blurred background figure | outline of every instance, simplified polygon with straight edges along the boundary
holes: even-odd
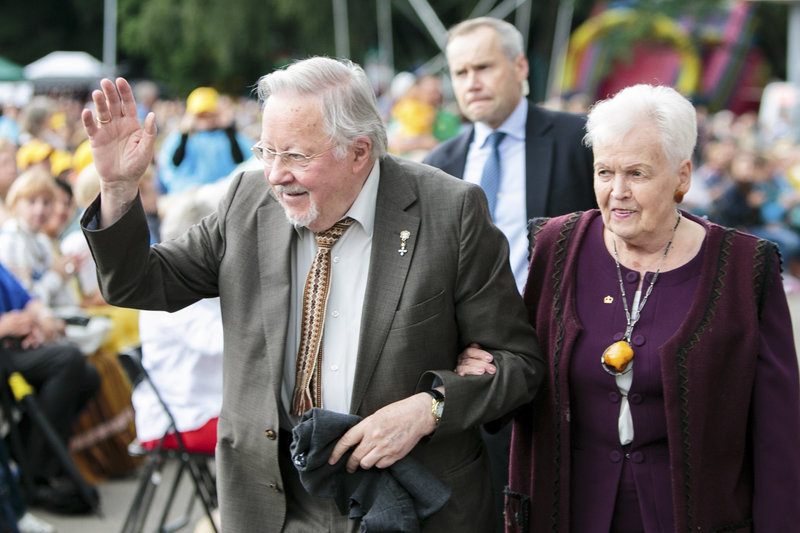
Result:
[[[7,196],[7,201],[12,217],[4,223],[0,232],[0,260],[29,291],[45,305],[52,308],[63,307],[75,307],[78,303],[78,298],[70,282],[82,258],[78,256],[58,257],[54,254],[50,239],[43,231],[53,211],[53,203],[56,196],[56,185],[49,172],[41,168],[34,168],[21,174],[12,185]]]
[[[75,203],[72,187],[66,180],[57,178],[53,180],[55,187],[55,192],[51,208],[51,214],[43,228],[43,232],[50,238],[54,252],[57,256],[61,254],[60,249],[60,242],[67,229],[74,220],[77,213],[77,207]]]
[[[20,109],[18,105],[12,102],[8,102],[2,105],[2,112],[0,115],[0,138],[9,139],[13,144],[18,144],[21,131],[18,119],[19,120]]]
[[[397,77],[397,81],[393,85],[394,91],[401,91],[409,81],[411,82],[392,106],[388,129],[389,147],[390,152],[420,162],[428,152],[442,141],[451,138],[460,131],[460,120],[457,115],[444,109],[441,82],[437,76],[425,75],[416,78]]]
[[[201,300],[173,313],[161,311],[141,311],[139,324],[143,364],[174,416],[183,440],[188,450],[214,454],[217,437],[217,422],[222,402],[222,323],[219,298]],[[144,380],[134,390],[132,399],[136,416],[137,437],[145,448],[153,449],[168,427],[169,421],[149,384]],[[166,241],[175,238],[212,211],[215,205],[189,193],[169,200],[162,223],[162,236]],[[177,440],[171,436],[165,443],[165,448],[177,448]]]
[[[0,137],[0,226],[11,216],[6,204],[6,197],[9,189],[17,177],[17,170],[16,159],[17,145],[9,139]]]
[[[36,139],[56,148],[64,149],[62,140],[51,127],[51,118],[53,114],[54,105],[50,98],[43,96],[37,96],[30,100],[23,108],[21,114],[19,144],[24,145],[32,140]]]
[[[140,122],[143,122],[148,113],[153,111],[153,107],[159,96],[159,89],[156,83],[148,80],[137,82],[133,89],[137,104],[137,114]]]
[[[731,140],[722,140],[712,139],[707,142],[700,153],[699,164],[693,171],[692,186],[685,196],[683,204],[684,208],[699,216],[707,216],[730,182],[730,165],[738,146]]]
[[[800,273],[800,234],[791,228],[789,218],[792,209],[800,204],[800,195],[789,182],[773,172],[770,160],[760,151],[740,150],[732,159],[730,169],[730,180],[711,211],[709,218],[717,223],[738,229],[775,242],[778,246],[789,273],[796,278]]]
[[[32,297],[10,272],[0,264],[0,336],[3,340],[3,364],[7,372],[19,371],[35,391],[37,404],[66,447],[72,432],[72,425],[78,415],[100,387],[100,376],[77,347],[64,341],[65,323],[54,316],[51,310],[40,301]],[[91,510],[80,496],[76,485],[67,475],[58,456],[52,452],[40,426],[25,416],[18,424],[25,448],[26,462],[35,486],[32,494],[26,494],[30,504],[44,507],[55,513],[82,513]]]
[[[191,188],[216,181],[226,176],[249,155],[249,149],[254,141],[237,132],[233,116],[233,111],[230,105],[221,105],[222,100],[216,90],[210,87],[200,87],[191,92],[186,102],[186,111],[180,122],[179,130],[169,134],[164,141],[157,158],[159,183],[167,194],[179,193]]]

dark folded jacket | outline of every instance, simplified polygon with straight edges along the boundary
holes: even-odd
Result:
[[[345,469],[347,454],[334,465],[329,465],[327,461],[338,439],[350,428],[362,420],[359,416],[337,413],[314,407],[304,414],[293,430],[293,440],[290,449],[293,462],[298,471],[302,484],[309,493],[321,497],[334,498],[340,512],[352,518],[361,518],[361,532],[397,531],[418,532],[424,520],[442,508],[450,498],[450,489],[441,483],[427,468],[414,458],[407,456],[385,469],[374,468],[367,470],[359,469],[350,475]]]

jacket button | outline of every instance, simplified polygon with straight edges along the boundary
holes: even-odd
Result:
[[[641,335],[635,335],[632,339],[632,343],[636,346],[641,346],[645,344],[646,340],[645,336]]]
[[[275,431],[271,429],[267,429],[266,431],[265,429],[265,436],[270,440],[275,440],[277,436]]]
[[[613,391],[608,393],[608,400],[613,404],[619,403],[620,399],[620,394],[617,392],[613,392]]]
[[[639,464],[643,463],[645,458],[644,454],[640,451],[636,451],[631,454],[631,461],[637,464]]]
[[[266,485],[275,492],[281,492],[281,490],[277,483],[273,482],[271,482]]]
[[[622,458],[622,454],[619,450],[614,450],[609,453],[609,458],[612,463],[616,463],[620,462]]]
[[[633,271],[626,273],[626,281],[630,283],[634,283],[638,281],[639,279],[639,273],[634,271]]]
[[[629,396],[629,400],[632,404],[637,405],[641,404],[643,400],[643,399],[642,395],[638,393],[634,393]]]

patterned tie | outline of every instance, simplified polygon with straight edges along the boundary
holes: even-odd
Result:
[[[291,413],[298,416],[315,406],[322,407],[321,383],[320,371],[322,358],[321,342],[324,324],[325,311],[330,284],[330,250],[355,220],[349,217],[340,221],[329,229],[315,234],[318,247],[304,286],[302,311],[301,334],[296,365],[296,378],[292,401]]]
[[[505,133],[497,131],[493,131],[487,138],[491,151],[483,169],[481,177],[480,184],[486,195],[489,205],[489,209],[493,219],[495,210],[501,175],[501,166],[499,150],[499,145],[505,137]]]

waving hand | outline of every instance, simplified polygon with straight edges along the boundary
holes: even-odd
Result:
[[[108,79],[101,80],[101,90],[93,90],[92,97],[95,107],[96,117],[89,108],[83,111],[82,120],[90,141],[94,163],[101,177],[101,224],[105,226],[113,223],[136,197],[138,190],[138,182],[153,158],[156,137],[155,116],[149,112],[143,126],[139,125],[134,97],[130,86],[124,78],[117,78],[115,83]]]

